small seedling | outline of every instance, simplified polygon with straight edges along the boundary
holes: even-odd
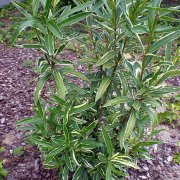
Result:
[[[28,60],[24,60],[22,65],[23,67],[27,67],[28,68],[33,66],[33,64],[31,60],[27,59]]]
[[[178,154],[175,154],[173,158],[176,163],[180,165],[180,153],[176,153]]]
[[[5,151],[5,147],[0,147],[0,153],[3,153]]]
[[[1,180],[5,179],[3,178],[7,176],[8,172],[4,169],[3,164],[3,160],[0,159],[0,180]]]
[[[13,150],[13,155],[20,156],[24,154],[24,147],[19,147]]]

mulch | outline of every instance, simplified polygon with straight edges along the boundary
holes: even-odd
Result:
[[[37,81],[32,81],[36,76],[36,75],[31,68],[23,67],[23,60],[29,60],[36,61],[34,60],[42,55],[38,51],[25,49],[11,48],[7,47],[4,45],[0,45],[0,147],[5,147],[5,151],[0,154],[0,159],[3,159],[3,163],[8,172],[8,176],[4,179],[11,180],[29,180],[33,179],[38,180],[58,180],[58,174],[57,170],[45,170],[41,162],[39,152],[37,148],[26,144],[23,138],[23,132],[17,130],[15,122],[21,119],[33,115],[32,106],[33,93]],[[156,151],[154,151],[154,146],[150,151],[153,158],[150,160],[143,160],[139,162],[140,170],[129,170],[129,180],[147,179],[154,180],[178,180],[180,176],[180,172],[178,170],[180,168],[172,159],[173,155],[178,151],[176,144],[169,143],[164,143],[156,147]],[[19,147],[24,147],[24,153],[21,155],[13,155],[13,150]],[[169,80],[169,83],[179,86],[180,78],[178,78]],[[71,58],[76,59],[73,53],[68,52],[68,57]]]

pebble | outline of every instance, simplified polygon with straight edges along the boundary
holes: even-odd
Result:
[[[149,169],[147,166],[143,166],[143,169],[146,171],[150,170]]]
[[[145,176],[139,176],[139,178],[143,179],[147,179],[147,177]]]
[[[172,158],[174,157],[170,156],[166,159],[170,162],[174,159]]]
[[[4,123],[6,119],[4,118],[1,119],[1,124],[3,124]]]

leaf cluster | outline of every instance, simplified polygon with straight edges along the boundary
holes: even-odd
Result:
[[[66,6],[60,9],[57,8],[59,0],[33,0],[29,6],[18,2],[13,3],[26,18],[15,32],[12,43],[14,43],[19,34],[27,27],[31,27],[36,33],[38,44],[25,44],[20,46],[26,48],[35,48],[44,52],[44,58],[41,58],[38,62],[41,74],[34,93],[34,117],[27,118],[22,120],[17,123],[22,130],[29,130],[26,135],[31,142],[39,147],[45,166],[49,168],[59,168],[60,175],[60,179],[94,179],[98,180],[103,179],[119,179],[127,175],[126,170],[128,167],[139,168],[136,164],[137,158],[149,158],[147,147],[159,142],[151,139],[159,132],[154,130],[158,122],[158,117],[156,111],[162,104],[161,97],[167,94],[179,91],[179,87],[170,87],[165,85],[164,82],[167,78],[180,75],[180,71],[177,68],[179,64],[179,50],[172,56],[172,45],[174,45],[174,40],[180,36],[180,32],[178,28],[160,26],[158,22],[172,12],[179,12],[179,7],[169,8],[160,8],[161,0],[139,0],[135,1],[127,0],[110,0],[94,1],[73,0],[77,7]],[[84,35],[89,38],[90,46],[89,53],[84,54],[83,58],[79,60],[77,66],[68,60],[59,60],[58,56],[75,36],[65,37],[61,30],[76,23],[80,23],[88,33]],[[49,86],[49,90],[50,97],[44,100],[41,95],[44,85],[48,85],[48,81],[52,81],[54,86]],[[81,85],[68,81],[68,74],[72,75],[74,79],[81,80]],[[79,65],[87,67],[86,73],[79,72],[76,67]],[[165,56],[158,51],[163,47],[165,47]],[[83,43],[83,37],[77,38]]]

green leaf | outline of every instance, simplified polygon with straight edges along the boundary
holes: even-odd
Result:
[[[134,100],[126,96],[120,96],[122,97],[118,97],[108,101],[103,107],[105,107],[117,105],[122,103],[126,103],[131,101]]]
[[[59,28],[56,24],[52,22],[48,22],[47,25],[47,26],[49,29],[56,37],[61,38],[62,38],[62,33]]]
[[[71,109],[70,114],[75,114],[80,113],[87,110],[91,108],[96,104],[94,103],[92,103],[88,104],[88,101],[80,105],[76,106],[75,106]]]
[[[78,166],[80,166],[80,165],[77,160],[75,155],[75,151],[73,150],[71,150],[71,157],[74,163]]]
[[[80,5],[77,6],[72,9],[68,10],[63,13],[63,16],[62,14],[58,20],[59,22],[62,18],[63,19],[69,16],[70,15],[71,15],[79,11],[81,11],[88,7],[92,4],[93,4],[94,0],[93,1],[89,1]]]
[[[102,147],[102,143],[98,142],[94,139],[92,138],[87,138],[89,139],[85,139],[81,140],[81,144],[80,147],[91,149],[93,149],[97,147],[100,148],[98,147]]]
[[[34,49],[38,49],[42,48],[42,45],[41,44],[24,44],[17,47],[26,48]]]
[[[167,34],[167,35],[163,37],[159,40],[152,44],[152,45],[149,50],[149,53],[153,53],[157,50],[162,46],[170,42],[175,39],[177,39],[180,35],[180,31],[175,31],[177,32],[173,32],[169,34]]]
[[[97,65],[98,66],[100,66],[104,64],[108,61],[114,57],[115,53],[114,51],[110,51],[105,54],[98,60]]]
[[[68,74],[69,73],[83,80],[88,81],[90,80],[82,73],[70,68],[64,68],[61,70],[63,74]]]
[[[113,155],[113,146],[111,140],[111,139],[105,128],[102,128],[102,132],[103,138],[106,144],[107,150],[110,157]]]
[[[146,106],[143,106],[144,109],[148,114],[151,121],[152,126],[153,128],[157,125],[159,120],[158,119],[157,113],[151,108]]]
[[[126,166],[131,167],[135,169],[139,169],[139,167],[135,164],[130,161],[122,159],[115,159],[111,160],[111,161],[117,164],[121,164]]]
[[[65,154],[64,157],[66,165],[70,171],[73,171],[73,168],[71,160],[69,156],[69,154]]]
[[[166,44],[165,57],[165,61],[170,61],[171,59],[171,53],[172,43],[171,42],[167,44]]]
[[[34,136],[32,139],[34,143],[35,143],[39,146],[41,146],[47,148],[52,148],[52,147],[51,143],[47,142],[46,140],[42,140],[38,138],[34,138]]]
[[[67,105],[65,100],[53,94],[51,94],[51,96],[58,104],[66,107]]]
[[[137,143],[136,146],[144,146],[142,147],[147,146],[151,146],[155,144],[160,144],[160,141],[156,140],[151,140],[153,141],[149,141],[141,142]]]
[[[27,19],[31,19],[32,18],[31,14],[28,13],[24,8],[17,4],[17,2],[13,1],[12,0],[12,4],[24,15]]]
[[[106,180],[111,180],[112,178],[112,166],[111,162],[108,162],[108,165],[106,171]]]
[[[132,105],[135,110],[138,111],[139,111],[140,108],[142,103],[140,101],[136,100],[133,104],[134,105]]]
[[[103,95],[109,86],[111,82],[111,78],[109,77],[105,77],[102,81],[98,89],[96,96],[95,101],[98,101]]]
[[[121,74],[119,74],[120,79],[122,84],[123,94],[123,96],[126,96],[128,92],[128,86],[127,81],[123,75]]]
[[[180,10],[177,9],[167,8],[153,7],[146,7],[144,8],[156,11],[167,12],[171,12],[180,13]],[[154,1],[159,1],[157,0],[156,0]]]
[[[84,12],[80,13],[76,14],[78,15],[74,15],[58,23],[58,26],[62,28],[62,27],[66,27],[67,26],[72,25],[86,18],[92,14],[91,12]]]
[[[163,20],[173,22],[180,22],[180,19],[176,19],[168,16],[161,16],[160,19]]]
[[[38,23],[40,22],[34,19],[29,19],[31,20],[27,20],[21,23],[20,25],[16,30],[12,38],[11,43],[11,44],[15,44],[14,43],[18,36],[21,32],[23,30],[28,27],[33,26]]]
[[[107,162],[108,160],[108,159],[104,154],[100,153],[98,153],[98,159],[102,162]]]
[[[42,119],[33,117],[29,117],[31,118],[26,118],[21,120],[16,123],[17,125],[30,124],[34,124],[39,122],[43,120]]]
[[[58,96],[63,99],[64,99],[66,94],[67,94],[67,90],[64,84],[63,79],[59,71],[55,69],[53,74],[54,76],[57,89]]]
[[[135,25],[137,26],[133,26],[131,29],[134,33],[141,34],[148,33],[148,31],[144,26],[140,25]]]
[[[67,43],[66,43],[62,45],[57,49],[55,54],[58,55],[60,53],[61,53],[62,50],[66,47]]]
[[[57,147],[50,151],[50,154],[49,152],[48,157],[56,156],[57,155],[61,153],[63,153],[61,152],[67,148],[64,146],[60,146],[58,147]]]
[[[82,134],[86,136],[87,138],[89,136],[96,126],[97,125],[97,121],[95,121],[93,122],[82,130]]]
[[[54,39],[52,35],[51,34],[47,34],[45,37],[45,44],[47,49],[50,56],[54,54]]]
[[[33,15],[36,15],[38,11],[40,2],[39,0],[33,0],[32,5]]]
[[[169,77],[171,77],[180,76],[180,70],[172,70],[168,71],[162,74],[160,78],[157,80],[156,84],[160,84],[161,83]]]
[[[51,74],[52,73],[46,72],[45,73],[41,75],[35,89],[34,96],[34,100],[36,104],[38,100],[41,92],[47,80],[50,78]]]
[[[63,170],[63,180],[68,180],[68,177],[69,171],[67,166],[65,166]]]
[[[132,133],[136,123],[136,116],[134,111],[133,111],[130,116],[125,129],[124,136],[124,140],[128,139],[128,138]]]
[[[79,166],[81,167],[78,167],[73,176],[73,179],[71,180],[81,180],[82,178],[82,174],[84,169],[83,166]]]
[[[160,33],[167,33],[177,31],[179,30],[179,27],[163,26],[160,26],[156,28],[155,31],[155,32]]]
[[[124,140],[125,142],[124,138],[125,126],[123,125],[120,129],[119,134],[118,132],[118,137],[120,148],[123,149],[124,145]]]

